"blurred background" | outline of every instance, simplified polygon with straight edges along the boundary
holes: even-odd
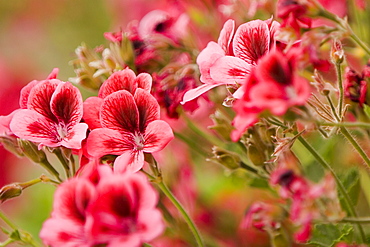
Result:
[[[68,64],[74,57],[74,51],[83,41],[91,48],[106,42],[102,34],[118,27],[132,11],[123,8],[122,1],[84,0],[22,0],[6,1],[2,0],[0,4],[0,115],[7,115],[20,106],[18,104],[20,89],[30,81],[45,79],[54,67],[60,68],[58,78],[65,81],[74,76],[73,67]],[[27,230],[36,238],[44,220],[49,216],[51,210],[53,186],[48,184],[38,184],[24,191],[22,196],[0,205],[2,211],[17,224],[19,228]],[[14,182],[24,182],[36,178],[45,171],[33,164],[25,158],[19,158],[0,147],[0,186]],[[0,234],[0,241],[4,241],[6,236]],[[1,221],[0,226],[4,226]]]

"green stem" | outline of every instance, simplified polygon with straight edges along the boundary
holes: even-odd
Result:
[[[166,185],[162,181],[157,184],[162,191],[167,197],[174,205],[177,208],[184,218],[189,227],[193,234],[199,247],[204,247],[204,245],[197,228],[196,227],[194,223],[178,200],[175,197]]]
[[[343,110],[344,102],[344,92],[342,76],[341,65],[340,63],[335,63],[336,70],[338,83],[339,91],[340,93],[338,107],[338,111],[339,123],[342,119]]]
[[[370,217],[366,217],[352,218],[348,217],[343,219],[339,222],[342,223],[348,223],[365,224],[370,224]]]
[[[16,241],[10,238],[8,239],[4,242],[3,241],[0,245],[0,247],[4,247],[7,246],[12,243]]]
[[[47,159],[44,160],[39,163],[44,169],[45,169],[52,175],[60,182],[62,182],[62,179],[61,179],[59,174],[57,170],[53,167]]]
[[[343,196],[345,201],[347,205],[348,213],[349,211],[350,216],[357,217],[357,213],[356,212],[353,204],[350,197],[347,192],[342,182],[337,175],[333,169],[321,156],[302,136],[298,136],[298,138],[297,138],[302,144],[314,157],[323,167],[330,171],[330,172],[336,181],[339,190]],[[364,231],[361,225],[357,223],[356,224],[360,232],[361,239],[364,243],[366,239]]]
[[[0,217],[8,226],[14,230],[17,230],[17,227],[6,217],[4,213],[0,210]]]
[[[370,167],[370,160],[366,153],[365,152],[362,148],[353,137],[345,127],[340,127],[340,130],[342,134],[343,134],[356,150],[360,155],[367,165],[369,169]]]
[[[57,157],[61,163],[65,171],[67,179],[68,178],[70,177],[70,170],[69,165],[66,159],[62,153],[62,152],[59,148],[55,148],[53,152]]]
[[[330,126],[347,127],[351,127],[356,128],[354,127],[365,128],[370,128],[370,123],[360,122],[345,122],[335,123],[323,122],[319,122],[316,124],[323,126]]]

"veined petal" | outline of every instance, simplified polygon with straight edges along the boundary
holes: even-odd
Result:
[[[219,40],[218,38],[218,43],[223,50],[224,50],[226,54],[228,53],[230,44],[233,37],[235,26],[235,21],[231,19],[230,19],[226,21],[220,33]]]
[[[46,80],[55,79],[57,78],[55,77],[57,77],[59,72],[59,68],[54,68],[51,73],[50,73],[46,79]]]
[[[54,147],[60,146],[61,137],[59,136],[56,124],[49,119],[42,115],[32,110],[24,109],[17,112],[13,117],[10,124],[10,128],[13,133],[20,138],[45,145],[45,146]]]
[[[134,96],[129,92],[125,90],[121,90],[113,93],[105,98],[103,103],[101,107],[100,117],[102,126],[105,128],[108,128],[120,131],[128,131],[134,133],[139,130],[139,112],[135,102]]]
[[[183,99],[181,103],[181,104],[185,104],[185,103],[190,101],[198,97],[204,93],[205,93],[215,87],[220,86],[218,85],[223,85],[223,83],[218,84],[214,83],[216,84],[204,84],[196,88],[192,89],[188,91],[184,94]]]
[[[174,137],[172,130],[168,123],[162,120],[155,120],[157,121],[150,122],[147,127],[144,136],[144,147],[143,151],[146,152],[150,153],[159,151],[163,149]]]
[[[269,51],[270,41],[270,32],[268,26],[264,21],[259,20],[255,20],[246,23],[239,26],[235,34],[233,42],[233,47],[235,56],[238,57],[251,64],[256,64],[257,60]]]
[[[124,135],[120,132],[116,130],[105,128],[99,128],[92,131],[89,135],[87,141],[87,150],[88,154],[94,157],[101,157],[109,154],[116,155],[120,155],[128,150],[134,150],[134,143],[133,136],[128,133]]]
[[[79,123],[82,117],[83,113],[83,108],[82,97],[80,91],[69,82],[60,82],[56,89],[54,93],[51,98],[50,105],[51,111],[57,119],[59,123],[64,123],[68,130],[72,128]]]
[[[158,103],[156,99],[149,93],[142,89],[137,89],[134,96],[139,115],[139,126],[140,132],[144,132],[144,131],[148,124],[149,123],[160,118],[160,108]]]
[[[27,109],[28,98],[31,91],[34,86],[41,82],[41,81],[34,80],[30,82],[27,85],[22,88],[20,94],[20,98],[19,102],[20,108],[25,109]]]
[[[130,69],[126,69],[113,73],[102,85],[99,91],[99,97],[104,98],[111,94],[120,90],[126,90],[133,94],[135,91],[137,87],[137,83],[135,82],[136,76],[134,72]]]
[[[244,84],[245,81],[250,72],[252,66],[243,60],[236,57],[228,56],[220,58],[214,63],[210,69],[210,74],[212,78],[216,81],[221,81],[225,84],[233,84],[237,83],[240,84]]]
[[[76,125],[72,127],[74,128],[69,129],[67,134],[60,143],[63,146],[72,149],[81,149],[81,143],[86,137],[88,126],[86,123],[79,123]]]
[[[150,93],[152,85],[152,78],[150,74],[146,73],[141,73],[136,77],[135,81],[137,85],[138,88],[141,88]]]
[[[83,106],[83,117],[84,121],[88,124],[90,130],[91,129],[101,128],[100,115],[100,110],[101,106],[103,103],[103,99],[98,97],[89,97],[84,101]]]
[[[57,87],[62,81],[55,79],[51,79],[53,80],[48,80],[42,81],[34,86],[30,92],[28,98],[27,108],[31,110],[33,110],[55,122],[57,122],[57,119],[52,112],[50,106],[51,99]]]
[[[123,153],[123,154],[116,158],[116,159],[114,163],[114,172],[117,173],[126,173],[126,172],[130,173],[134,173],[140,170],[144,165],[144,155],[143,151],[136,151],[130,150]]]

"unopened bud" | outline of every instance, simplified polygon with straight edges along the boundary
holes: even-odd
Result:
[[[21,195],[23,188],[17,183],[13,183],[15,184],[11,184],[3,186],[0,190],[0,199],[1,203],[5,202],[7,200],[12,198],[17,197],[20,195]]]
[[[0,142],[3,147],[7,150],[20,157],[23,156],[23,152],[21,151],[19,146],[17,142],[17,139],[9,136],[1,136],[0,138]]]
[[[213,129],[219,135],[224,139],[226,140],[230,140],[230,136],[233,129],[233,128],[231,124],[231,120],[227,119],[221,112],[217,111],[212,115],[211,114],[211,118],[213,121],[214,125],[210,126],[209,129]]]
[[[29,141],[22,139],[18,139],[18,143],[20,148],[23,152],[23,154],[36,163],[41,163],[46,160],[46,156],[43,150],[39,150],[37,146],[33,143]]]
[[[259,150],[258,149],[255,145],[250,145],[248,148],[248,157],[253,164],[257,166],[262,166],[264,165],[266,160],[265,156],[263,152]]]
[[[216,146],[215,145],[212,149],[212,152],[214,156],[211,158],[207,160],[212,161],[213,161],[222,165],[230,169],[236,169],[240,167],[241,160],[238,154],[221,148]]]
[[[344,60],[344,51],[341,42],[339,40],[335,39],[333,42],[333,44],[331,50],[331,59],[334,64],[341,64]]]

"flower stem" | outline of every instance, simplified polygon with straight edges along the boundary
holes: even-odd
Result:
[[[366,217],[352,218],[348,217],[343,219],[339,222],[342,223],[348,223],[365,224],[370,224],[370,217]]]
[[[0,210],[0,217],[8,226],[14,230],[17,230],[17,227],[6,217],[4,213]]]
[[[62,182],[62,179],[61,179],[59,174],[56,170],[50,163],[47,159],[44,160],[38,163],[51,174],[60,182]]]
[[[181,204],[172,193],[169,189],[164,183],[163,181],[162,181],[157,184],[162,191],[167,197],[174,205],[177,208],[184,218],[189,227],[193,234],[199,247],[203,247],[204,245],[197,228],[192,220]]]
[[[370,160],[366,153],[365,152],[362,148],[357,142],[346,128],[342,126],[340,129],[341,133],[343,134],[356,150],[360,155],[367,165],[368,168],[370,168]]]
[[[55,148],[53,152],[57,157],[61,163],[64,169],[66,174],[66,178],[69,178],[70,176],[70,170],[69,165],[61,150],[59,148]]]
[[[357,217],[357,213],[356,212],[353,204],[350,197],[347,192],[342,182],[337,175],[334,170],[322,157],[302,136],[298,136],[298,138],[297,138],[301,143],[314,157],[323,167],[330,171],[330,172],[336,181],[338,188],[341,193],[342,194],[347,206],[348,211],[350,215],[350,216]],[[361,238],[361,239],[364,243],[366,239],[364,231],[362,227],[359,223],[355,223],[357,226],[359,230]]]
[[[173,204],[181,214],[186,222],[192,233],[199,247],[204,247],[203,241],[196,226],[184,208],[181,204],[176,198],[163,181],[162,175],[160,170],[159,169],[156,161],[152,155],[150,154],[145,154],[145,159],[149,164],[154,174],[154,176],[149,174],[143,170],[142,170],[152,181],[156,183],[161,190]]]

